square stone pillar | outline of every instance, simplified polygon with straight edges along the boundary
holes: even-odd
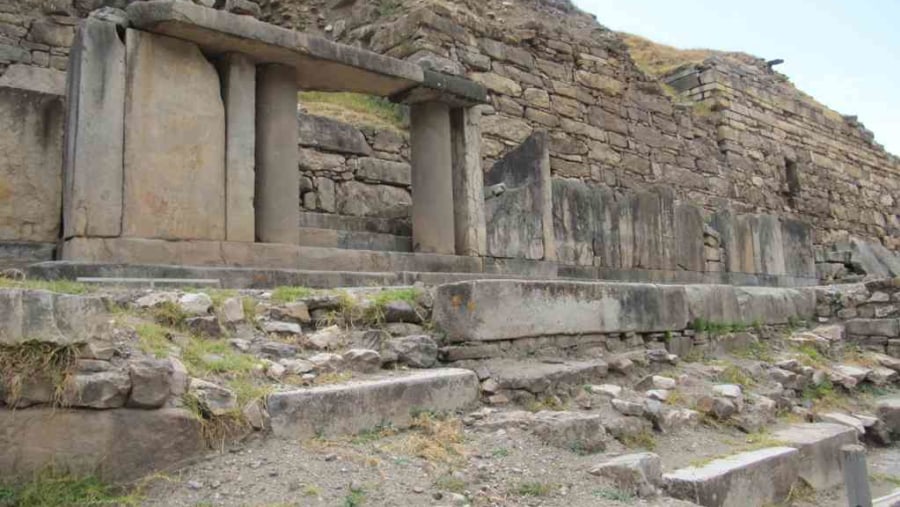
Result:
[[[63,209],[64,237],[83,236],[115,237],[121,235],[122,223],[124,157],[124,131],[126,72],[126,46],[117,34],[117,25],[91,17],[81,23],[69,55],[67,91],[67,118],[65,139]]]
[[[300,203],[299,190],[297,97],[296,74],[292,67],[275,64],[257,66],[256,101],[256,164],[255,207],[256,237],[259,242],[294,244],[299,243],[299,221]]]
[[[452,166],[455,237],[456,255],[483,256],[486,252],[486,240],[482,168],[480,147],[481,141],[480,122],[481,112],[478,106],[454,108],[451,112],[451,134],[453,162]]]
[[[455,240],[452,164],[452,155],[450,109],[448,105],[437,102],[423,102],[411,105],[411,120],[410,145],[412,168],[412,213],[413,245],[414,251],[426,253],[456,254]]]
[[[256,67],[252,61],[244,55],[233,53],[223,56],[218,65],[222,86],[222,94],[225,105],[226,121],[226,239],[230,241],[255,242],[254,194],[255,190],[255,141]]]

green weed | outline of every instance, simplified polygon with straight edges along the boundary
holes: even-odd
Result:
[[[550,495],[559,486],[549,483],[525,481],[520,483],[513,489],[513,493],[519,496],[526,496],[541,497]]]
[[[145,353],[160,359],[167,357],[173,352],[174,345],[170,338],[171,334],[170,330],[156,323],[143,322],[135,325],[135,331],[138,336],[138,347]]]
[[[626,435],[621,440],[624,446],[630,449],[634,449],[638,448],[648,450],[653,450],[656,446],[656,442],[654,434],[649,430],[646,429],[634,435]]]
[[[271,300],[278,303],[287,303],[295,301],[302,298],[308,297],[314,294],[314,290],[306,287],[294,286],[279,286],[272,291]]]
[[[351,486],[347,494],[344,499],[344,507],[357,507],[362,506],[365,500],[365,494],[364,490],[360,487],[355,487]]]
[[[437,489],[460,494],[464,492],[467,486],[465,481],[448,474],[437,479],[434,484]]]
[[[734,365],[728,365],[718,376],[719,380],[724,383],[739,385],[745,388],[755,385],[756,383],[755,379],[738,366]]]
[[[69,280],[16,280],[2,276],[0,276],[0,288],[44,290],[52,292],[68,294],[84,294],[96,291],[96,287],[86,284]]]
[[[311,114],[329,117],[358,126],[368,126],[403,131],[407,125],[406,113],[403,107],[382,98],[362,94],[342,92],[335,93],[329,92],[306,91],[299,93],[298,98],[303,107]],[[386,4],[392,3],[388,0]]]
[[[71,476],[46,472],[36,476],[32,481],[24,484],[0,486],[0,506],[34,507],[108,505],[126,506],[138,505],[140,501],[139,493],[124,494],[121,490],[108,485],[93,477],[76,478]]]
[[[634,500],[634,496],[627,492],[617,488],[602,488],[593,491],[592,493],[595,497],[607,500],[611,500],[626,503],[632,503]]]

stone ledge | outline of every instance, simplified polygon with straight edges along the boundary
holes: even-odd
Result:
[[[843,445],[856,444],[857,440],[856,429],[842,425],[826,423],[809,423],[805,424],[796,424],[776,432],[772,435],[773,439],[781,442],[785,445],[798,449],[800,465],[799,477],[815,490],[822,490],[841,485],[844,481],[842,470],[840,449]]]
[[[478,379],[472,371],[460,369],[435,369],[421,371],[389,378],[310,388],[269,395],[267,403],[270,415],[273,434],[277,437],[294,439],[312,438],[318,435],[331,436],[353,434],[388,423],[400,429],[410,426],[415,411],[428,410],[439,412],[460,410],[471,406],[478,401]]]

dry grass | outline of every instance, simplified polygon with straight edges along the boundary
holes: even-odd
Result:
[[[387,99],[360,94],[343,92],[335,93],[310,91],[300,93],[298,97],[301,105],[310,114],[328,117],[357,126],[366,126],[404,131],[407,127],[404,113],[400,105],[390,103]]]
[[[464,443],[461,420],[455,418],[447,419],[439,419],[427,413],[419,414],[414,420],[410,431],[402,435],[396,440],[380,446],[383,451],[419,457],[433,463],[453,463],[461,461],[467,453]]]
[[[713,50],[705,49],[681,49],[657,43],[645,38],[636,35],[625,33],[619,33],[628,47],[633,60],[642,71],[652,76],[660,77],[683,65],[699,63],[719,52]]]
[[[69,379],[74,372],[75,362],[78,351],[76,347],[34,342],[28,342],[18,345],[0,347],[0,382],[7,394],[7,398],[14,401],[10,405],[15,406],[16,402],[20,397],[23,384],[28,379],[38,379],[48,382],[53,388],[52,405],[61,406],[63,397]]]

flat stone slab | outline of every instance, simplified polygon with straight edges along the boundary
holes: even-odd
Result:
[[[171,468],[206,451],[207,447],[201,433],[200,422],[188,411],[180,409],[140,410],[123,409],[109,410],[71,410],[40,408],[13,410],[0,409],[0,476],[5,478],[20,477],[31,477],[51,466],[75,475],[96,475],[107,481],[126,481]]]
[[[326,39],[268,24],[248,16],[242,16],[177,0],[159,0],[133,3],[126,10],[133,27],[190,41],[198,44],[206,53],[214,55],[235,52],[251,56],[259,63],[279,63],[294,67],[297,71],[297,88],[327,91],[346,91],[388,96],[424,83],[424,71],[417,65],[357,48],[332,42]]]
[[[775,432],[771,437],[787,446],[797,448],[800,454],[799,477],[816,490],[827,489],[844,483],[842,472],[840,449],[843,445],[857,444],[857,433],[855,429],[844,425],[827,423],[807,423],[793,425],[789,427]]]
[[[850,335],[873,336],[885,336],[892,338],[900,336],[900,319],[853,319],[847,321],[845,324],[846,333]]]
[[[21,344],[38,338],[43,342],[61,345],[83,344],[93,339],[102,338],[109,327],[108,322],[109,317],[104,300],[100,297],[62,294],[39,290],[15,289],[0,289],[0,313],[3,317],[0,321],[0,345],[12,346]]]
[[[353,434],[385,424],[390,424],[398,428],[408,427],[417,411],[450,412],[466,408],[478,402],[478,379],[472,371],[460,369],[433,369],[388,378],[317,387],[273,394],[267,398],[273,434],[282,438],[311,438],[318,435],[331,436]]]
[[[668,494],[678,499],[687,500],[706,507],[760,507],[764,505],[777,504],[787,498],[798,476],[799,460],[800,455],[798,450],[790,447],[775,447],[737,454],[726,458],[715,460],[701,467],[687,467],[662,476]]]
[[[592,361],[555,363],[545,363],[530,361],[498,361],[486,363],[483,367],[490,372],[490,377],[496,381],[500,389],[525,390],[535,394],[551,391],[557,386],[562,385],[566,386],[581,385],[598,381],[606,376],[608,371],[608,366],[606,362],[601,360]]]
[[[709,286],[709,293],[691,286],[593,282],[510,280],[482,280],[443,285],[436,291],[434,317],[435,323],[454,341],[489,341],[553,335],[582,335],[598,333],[671,331],[685,329],[691,320],[701,317],[711,321],[774,324],[785,324],[791,319],[808,319],[814,314],[815,296],[811,290],[752,287]],[[697,303],[697,298],[722,297],[723,293],[733,300],[735,318],[720,321],[718,317],[732,314],[721,313],[716,305]]]

